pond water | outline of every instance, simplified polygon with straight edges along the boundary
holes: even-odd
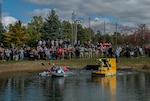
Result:
[[[39,76],[38,73],[31,73],[27,75],[23,75],[15,76],[14,75],[8,76],[0,76],[0,101],[150,101],[150,74],[143,73],[127,72],[117,72],[117,76],[101,77],[91,77],[90,72],[88,71],[72,71],[76,74],[65,77],[58,78],[44,77]]]

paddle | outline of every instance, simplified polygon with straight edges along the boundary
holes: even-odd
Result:
[[[40,63],[44,66],[46,65],[44,63]]]
[[[45,64],[43,63],[40,64],[43,66],[45,66]],[[51,63],[49,63],[47,64],[51,65]]]

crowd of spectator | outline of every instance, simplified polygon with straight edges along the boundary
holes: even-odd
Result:
[[[144,52],[143,53],[143,48],[137,46],[135,47],[129,47],[128,45],[125,47],[118,47],[116,50],[114,49],[112,44],[110,43],[98,43],[94,44],[89,41],[84,42],[86,43],[81,44],[80,40],[78,40],[73,43],[72,42],[69,38],[68,40],[50,40],[44,41],[46,40],[40,40],[38,41],[36,46],[35,47],[31,47],[24,44],[20,47],[19,48],[17,47],[13,44],[10,45],[10,47],[5,47],[1,42],[0,47],[0,60],[7,61],[11,60],[20,61],[27,59],[32,60],[38,59],[36,60],[45,60],[62,59],[66,59],[79,58],[83,58],[104,57],[102,56],[110,57],[114,57],[116,54],[117,56],[136,57],[143,56]],[[147,46],[145,49],[145,54],[148,55],[149,53],[149,49]]]

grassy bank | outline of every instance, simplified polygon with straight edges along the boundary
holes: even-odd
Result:
[[[46,69],[48,67],[50,67],[49,63],[55,63],[57,65],[64,65],[70,68],[77,68],[81,69],[86,66],[89,65],[93,65],[97,64],[97,58],[92,58],[94,59],[78,59],[62,60],[40,60],[30,61],[26,60],[22,61],[19,61],[15,62],[17,61],[2,62],[1,60],[0,65],[0,73],[6,73],[22,71],[25,72],[42,71]],[[137,70],[141,70],[143,67],[147,67],[148,69],[146,70],[149,70],[150,64],[150,57],[142,57],[138,58],[119,58],[119,62],[117,64],[117,68],[125,68],[129,67]],[[40,64],[43,63],[44,65]]]
[[[143,69],[143,67],[147,67],[148,70],[150,66],[150,57],[140,57],[138,58],[122,58],[118,59],[121,61],[118,63],[117,64],[117,68],[131,67],[131,68],[139,70]]]

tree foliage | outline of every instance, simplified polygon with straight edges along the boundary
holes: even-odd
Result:
[[[94,39],[93,40],[95,39],[95,43],[98,42],[102,43],[102,36],[101,31],[98,30],[96,34],[95,35]]]
[[[73,40],[71,39],[73,38],[72,31],[72,26],[70,22],[68,21],[63,21],[62,24],[62,38],[69,39]]]
[[[29,44],[34,44],[32,45],[36,44],[36,42],[40,39],[41,35],[41,29],[43,25],[44,21],[43,23],[43,18],[40,16],[35,16],[34,15],[33,20],[30,20],[32,21],[28,23],[27,27],[27,31],[29,36],[27,40],[28,45]]]
[[[143,46],[144,44],[148,44],[149,43],[149,39],[150,39],[150,31],[146,24],[140,24],[140,25],[138,25],[138,28],[134,31],[132,38],[133,37],[131,40],[134,40],[134,43],[136,43],[136,45],[140,45],[140,46]],[[132,42],[133,42],[133,41]]]
[[[4,30],[2,25],[0,25],[0,42],[2,42],[6,45],[13,43],[17,45],[25,43],[32,44],[30,43],[34,44],[40,39],[46,40],[48,39],[52,40],[63,39],[71,39],[71,41],[74,41],[75,39],[75,34],[74,36],[75,30],[77,31],[77,39],[80,40],[81,44],[82,44],[86,41],[92,40],[92,43],[96,43],[98,42],[102,43],[106,42],[111,43],[115,45],[120,45],[122,46],[128,44],[128,45],[137,46],[141,46],[149,44],[150,35],[150,31],[146,24],[142,24],[138,25],[138,28],[133,31],[131,32],[133,33],[128,33],[124,34],[120,32],[115,32],[112,34],[109,33],[105,34],[101,34],[101,33],[100,29],[96,34],[92,29],[92,28],[83,27],[82,24],[78,23],[77,24],[77,28],[74,28],[75,24],[73,24],[68,21],[61,21],[58,16],[53,9],[43,21],[43,18],[40,16],[34,16],[32,20],[25,26],[22,25],[21,21],[17,21],[13,26],[11,23],[8,27],[7,31]]]
[[[0,42],[3,42],[3,39],[4,37],[2,33],[6,32],[5,31],[4,26],[3,27],[2,23],[0,23]]]
[[[44,26],[42,28],[42,34],[41,38],[46,40],[48,39],[57,40],[55,39],[60,39],[61,37],[61,32],[60,34],[61,26],[61,21],[60,21],[58,16],[57,15],[53,9],[49,14],[47,18],[45,19]]]
[[[78,40],[82,41],[80,42],[83,43],[88,40],[90,39],[87,37],[85,37],[87,33],[86,34],[86,29],[83,29],[82,25],[80,24],[78,24],[77,27],[77,40]]]
[[[10,24],[9,27],[9,31],[4,33],[3,32],[4,38],[4,42],[8,45],[10,45],[12,43],[16,45],[24,44],[26,40],[28,37],[28,35],[26,31],[26,27],[22,25],[21,21],[17,21],[14,25]]]

